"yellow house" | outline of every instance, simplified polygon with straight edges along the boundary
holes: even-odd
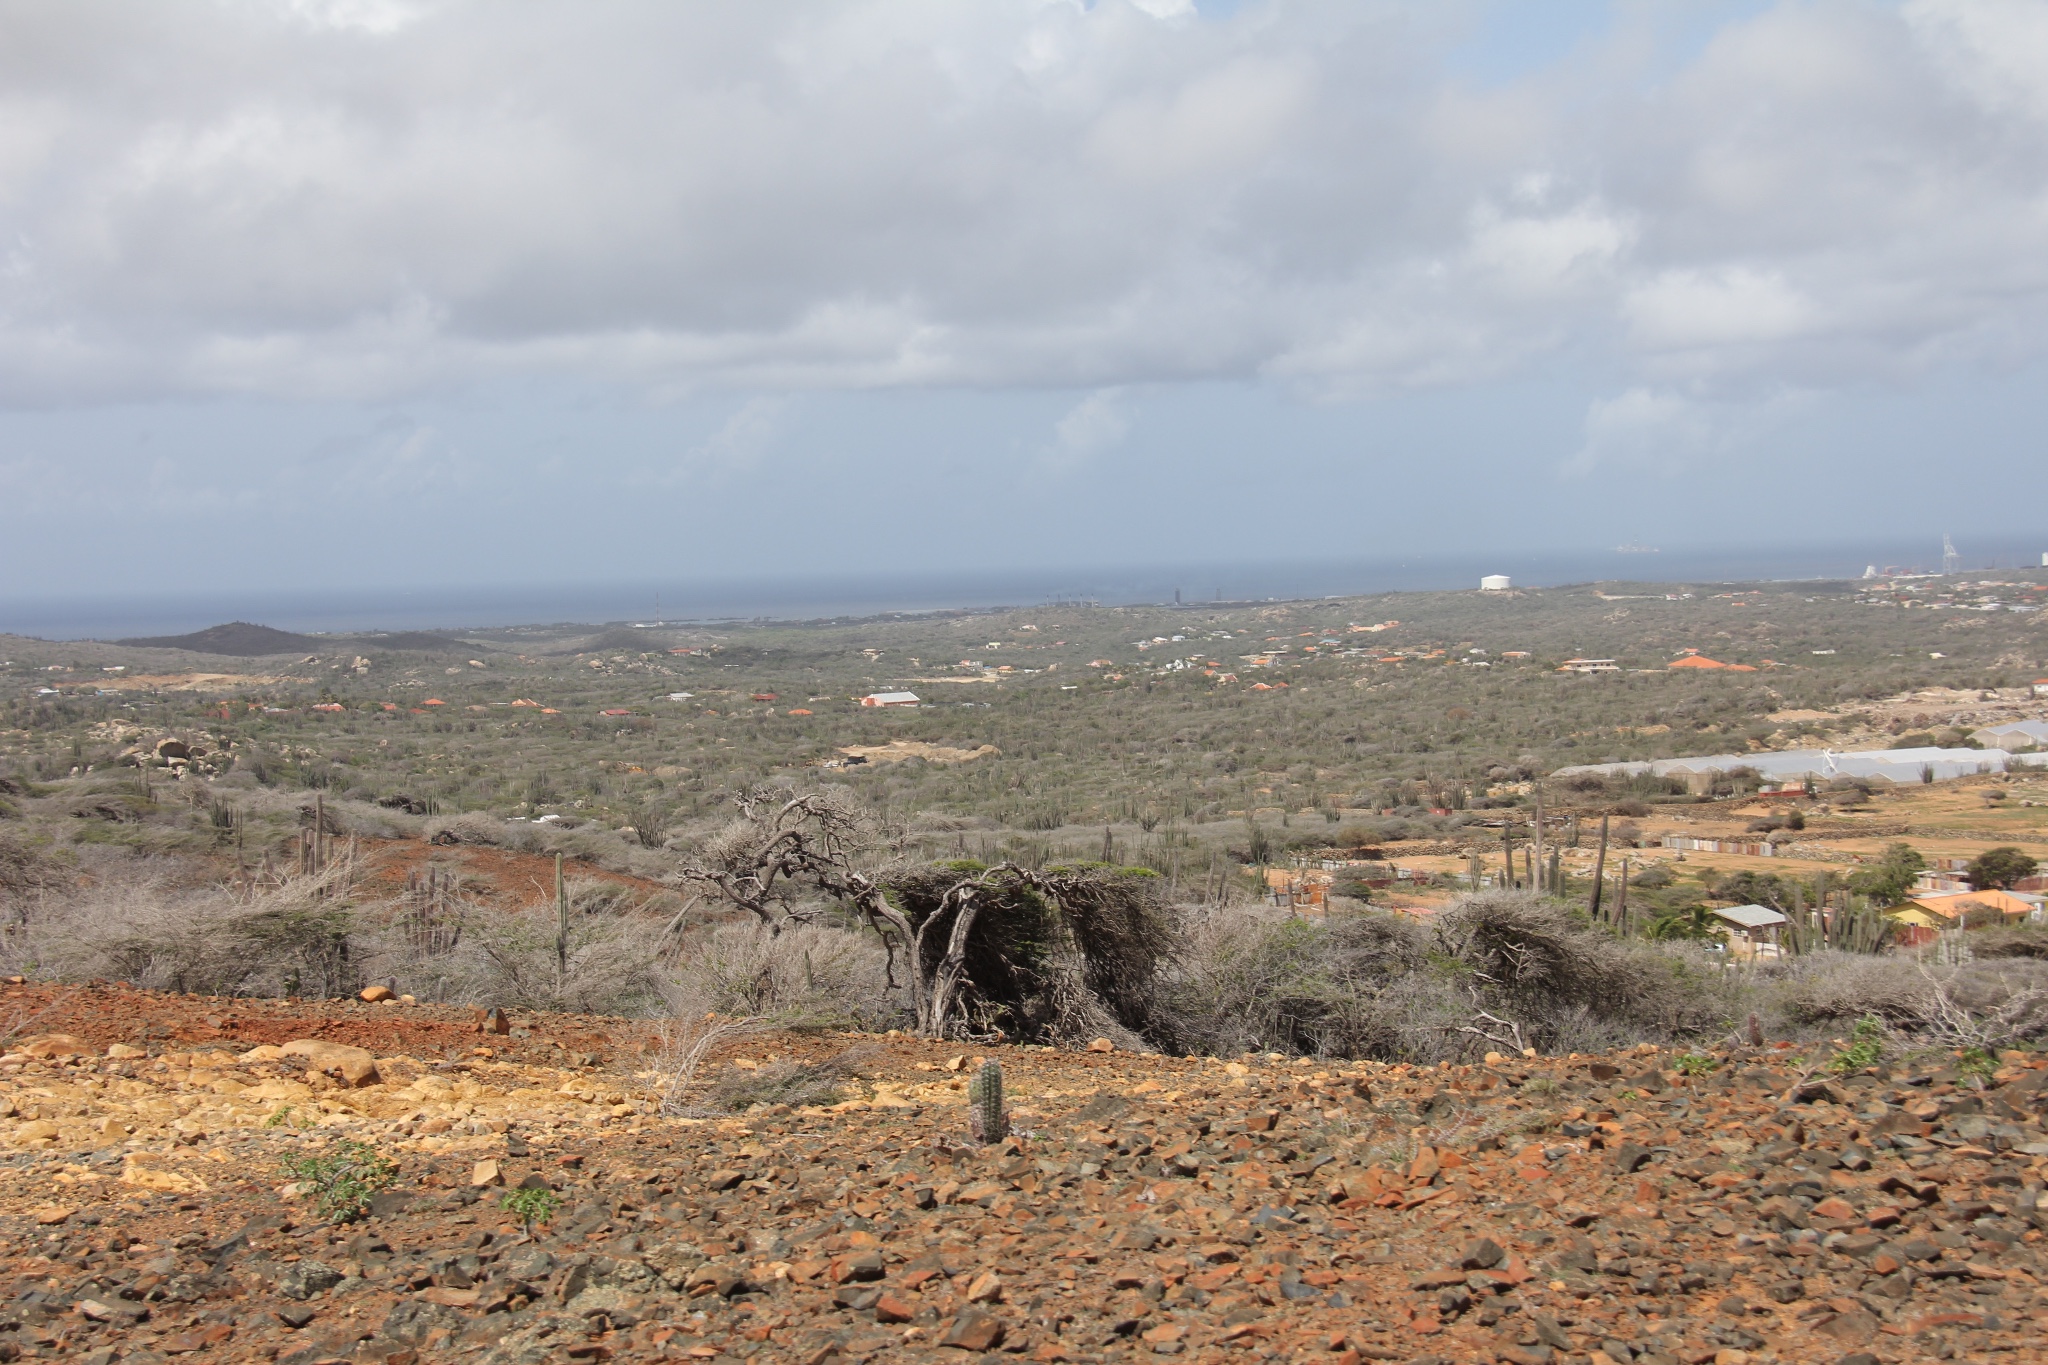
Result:
[[[1929,893],[1914,897],[1888,912],[1899,923],[1918,928],[1945,930],[1961,927],[1965,916],[1977,911],[1992,910],[2000,914],[2004,923],[2012,923],[2033,913],[2036,907],[2026,900],[2002,890]]]

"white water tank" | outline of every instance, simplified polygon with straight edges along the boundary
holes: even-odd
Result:
[[[1488,575],[1481,579],[1480,587],[1481,591],[1508,591],[1512,586],[1511,578],[1506,575]]]

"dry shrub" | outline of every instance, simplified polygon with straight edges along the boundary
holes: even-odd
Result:
[[[816,1062],[776,1061],[751,1070],[730,1066],[711,1087],[709,1097],[710,1107],[729,1112],[742,1112],[758,1105],[784,1105],[792,1108],[836,1102],[844,1086],[858,1074],[859,1069],[877,1055],[877,1049],[857,1045]]]
[[[1617,939],[1584,923],[1571,910],[1531,893],[1498,891],[1465,896],[1435,918],[1432,935],[1437,951],[1470,977],[1470,989],[1493,1013],[1511,1016],[1528,1027],[1532,1044],[1552,1048],[1561,1030],[1596,1020],[1636,1038],[1677,1038],[1704,1032],[1729,1015],[1731,1002],[1726,982],[1683,947]]]
[[[347,894],[355,873],[351,858],[341,858],[320,873],[291,877],[241,890],[218,885],[194,886],[181,881],[182,869],[170,864],[147,864],[124,877],[106,877],[54,904],[10,936],[9,949],[17,970],[63,979],[111,978],[168,991],[226,995],[337,995],[351,993],[360,983],[360,949],[354,938],[354,911]]]
[[[1900,1036],[1944,1047],[1999,1047],[2048,1038],[2048,962],[2030,956],[1978,959],[1955,966],[1930,965],[1907,957],[1874,958],[1852,954],[1817,954],[1794,960],[1778,984],[1779,1010],[1794,1027],[1833,1026],[1870,1016],[1880,1018]]]
[[[887,990],[884,949],[871,934],[828,925],[798,924],[778,933],[758,924],[728,924],[706,930],[676,953],[667,990],[673,1013],[762,1017],[781,1027],[842,1028],[878,1031],[905,1023],[905,1009]]]
[[[1974,956],[1979,959],[2027,959],[2048,960],[2048,930],[2027,927],[1989,929],[1972,933],[1968,943]]]
[[[1779,1015],[1796,1029],[1874,1016],[1897,1028],[1911,1029],[1923,1023],[1927,1012],[1926,979],[1915,962],[1907,958],[1824,951],[1798,956],[1780,965],[1773,974]]]
[[[696,1087],[698,1075],[714,1051],[742,1037],[767,1029],[767,1022],[753,1017],[730,1018],[711,1013],[680,1013],[661,1022],[657,1034],[656,1061],[650,1075],[659,1112],[669,1117],[696,1112],[690,1097]]]
[[[1182,922],[1186,940],[1165,995],[1191,1041],[1213,1053],[1273,1050],[1306,1054],[1434,1059],[1438,1026],[1464,1014],[1462,997],[1449,982],[1427,971],[1427,937],[1412,920],[1373,912],[1315,922],[1263,907],[1230,907],[1188,912]]]
[[[424,821],[422,834],[429,842],[445,845],[467,845],[504,848],[519,851],[534,851],[535,839],[531,826],[513,824],[498,818],[474,812],[451,817],[433,818]]]
[[[1456,901],[1427,928],[1407,917],[1373,912],[1310,921],[1276,911],[1232,910],[1194,914],[1185,921],[1186,942],[1169,996],[1190,1038],[1209,1051],[1275,1050],[1297,1053],[1432,1062],[1508,1045],[1588,1049],[1635,1041],[1691,1036],[1718,1027],[1734,1010],[1733,984],[1698,965],[1682,947],[1621,942],[1578,921],[1569,911],[1526,893],[1484,893]]]
[[[9,918],[24,920],[28,917],[28,906],[63,886],[74,875],[71,860],[13,832],[0,830],[0,910],[10,911]]]
[[[659,959],[661,922],[635,905],[587,913],[579,908],[568,917],[566,936],[561,936],[555,907],[550,902],[475,917],[461,949],[445,967],[446,990],[476,1001],[535,1010],[643,1016],[660,1010],[663,982]]]

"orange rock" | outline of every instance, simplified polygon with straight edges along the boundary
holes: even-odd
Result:
[[[47,1034],[32,1038],[20,1044],[14,1049],[31,1057],[44,1058],[92,1055],[96,1050],[84,1041],[68,1034]]]
[[[1000,1345],[1006,1334],[1005,1324],[992,1315],[970,1308],[959,1315],[939,1338],[937,1344],[977,1352],[991,1351]]]

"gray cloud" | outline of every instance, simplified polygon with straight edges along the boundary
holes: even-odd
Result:
[[[2048,261],[2048,23],[2038,5],[1989,0],[1785,4],[1728,25],[1678,65],[1625,30],[1558,67],[1485,89],[1441,75],[1455,26],[1362,0],[1251,3],[1226,20],[1198,18],[1183,0],[729,3],[511,6],[479,0],[310,0],[138,6],[84,1],[8,9],[0,49],[0,400],[20,404],[198,395],[377,399],[532,373],[626,383],[663,396],[709,387],[1061,386],[1090,389],[1188,379],[1265,377],[1328,395],[1483,382],[1572,351],[1613,367],[1618,406],[1588,414],[1594,438],[1649,393],[1661,404],[1896,378],[1942,363],[2025,360],[2038,353]]]

